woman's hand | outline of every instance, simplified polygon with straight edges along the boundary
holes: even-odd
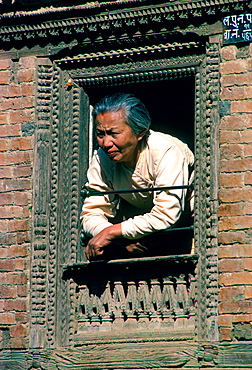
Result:
[[[112,241],[112,240],[117,238],[121,236],[122,235],[121,226],[120,224],[115,224],[104,229],[99,233],[91,239],[89,241],[85,249],[85,253],[88,260],[92,259],[96,257],[102,256],[104,252],[104,248],[109,245]]]
[[[132,254],[142,254],[146,252],[147,250],[148,252],[148,248],[138,242],[136,243],[132,243],[126,246],[127,251]]]

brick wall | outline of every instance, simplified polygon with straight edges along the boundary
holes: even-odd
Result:
[[[221,340],[233,340],[252,339],[252,262],[251,227],[252,221],[252,73],[252,44],[243,46],[226,46],[221,49],[221,100],[220,105],[221,119],[220,126],[219,221],[219,323]],[[28,57],[15,61],[6,59],[0,61],[0,171],[1,175],[0,212],[1,245],[0,252],[0,348],[23,348],[27,346],[29,320],[28,316],[29,306],[29,266],[31,235],[32,180],[34,136],[35,128],[35,88],[36,58]]]
[[[28,327],[28,300],[29,294],[28,290],[29,270],[30,232],[32,197],[32,177],[33,155],[33,145],[35,125],[35,82],[36,58],[28,57],[15,61],[7,59],[0,60],[0,175],[1,179],[0,190],[0,227],[1,237],[0,260],[0,348],[22,348],[27,346],[26,340]]]
[[[219,211],[219,314],[220,340],[252,340],[252,282],[252,170],[252,44],[250,45],[227,46],[222,48],[221,57],[221,94],[220,111],[222,116],[220,124],[220,146],[219,199],[220,203]]]

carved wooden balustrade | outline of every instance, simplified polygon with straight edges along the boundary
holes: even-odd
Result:
[[[68,279],[70,277],[77,283],[76,306],[76,340],[94,335],[102,335],[110,333],[114,335],[131,331],[136,333],[152,331],[166,332],[171,331],[185,332],[194,331],[195,325],[196,298],[195,293],[195,265],[198,258],[194,255],[181,255],[179,256],[151,257],[139,259],[118,260],[106,262],[99,261],[75,264],[65,269],[64,277]]]

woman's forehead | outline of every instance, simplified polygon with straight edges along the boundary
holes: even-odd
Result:
[[[118,126],[125,125],[125,115],[123,111],[121,110],[119,111],[114,111],[102,113],[97,115],[96,120],[96,125],[99,126],[105,126],[103,127],[112,126]]]

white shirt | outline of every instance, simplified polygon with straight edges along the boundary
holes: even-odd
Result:
[[[115,163],[111,162],[107,155],[100,149],[94,153],[90,167],[88,171],[88,182],[86,186],[89,190],[100,191],[147,188],[151,187],[174,186],[188,185],[193,179],[193,174],[192,170],[194,162],[194,157],[188,146],[178,139],[169,135],[157,132],[150,131],[147,143],[141,151],[136,165],[134,169],[127,167],[123,162]],[[165,230],[174,224],[179,218],[185,207],[188,192],[186,188],[177,190],[163,191],[153,191],[141,193],[132,193],[120,194],[126,201],[139,209],[139,214],[126,220],[121,222],[122,232],[123,237],[130,239],[137,239],[156,231]],[[101,195],[87,197],[84,202],[81,215],[84,232],[90,236],[94,236],[104,229],[112,224],[108,218],[113,219],[116,215],[118,203],[118,196],[112,195]]]

